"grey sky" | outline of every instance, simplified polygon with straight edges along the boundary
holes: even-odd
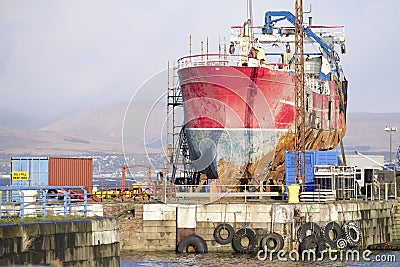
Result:
[[[219,36],[229,39],[230,25],[241,25],[246,17],[246,0],[212,0],[190,1],[178,0],[114,1],[54,1],[8,1],[2,0],[0,6],[0,111],[4,111],[3,115],[13,111],[27,117],[56,118],[64,114],[119,102],[128,102],[133,93],[147,78],[165,68],[168,63],[188,54],[189,33],[193,36],[193,52],[200,52],[200,41],[208,36],[210,41],[210,51],[217,51]],[[347,54],[341,56],[344,69],[349,82],[349,112],[400,112],[400,95],[397,80],[399,53],[398,55],[400,0],[375,0],[353,1],[346,0],[320,1],[303,1],[306,10],[311,2],[315,25],[346,25]],[[268,10],[294,10],[294,0],[283,0],[275,1],[253,0],[253,16],[256,24],[263,24],[264,13]]]

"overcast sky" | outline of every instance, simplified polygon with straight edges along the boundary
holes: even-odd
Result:
[[[189,53],[189,34],[193,36],[193,52],[200,52],[200,41],[209,36],[211,50],[217,51],[219,37],[229,38],[231,25],[241,25],[246,17],[246,0],[167,0],[123,1],[119,0],[67,1],[48,0],[44,1],[11,1],[1,0],[0,5],[0,119],[14,111],[15,116],[40,117],[42,122],[60,117],[65,114],[115,103],[128,102],[132,95],[148,78],[166,68],[168,61],[173,62]],[[306,11],[312,3],[312,13],[315,25],[342,25],[346,26],[347,54],[341,56],[345,73],[349,82],[349,112],[400,112],[400,90],[397,78],[399,70],[400,0],[337,0],[333,1],[319,0],[303,2]],[[253,15],[255,24],[262,25],[266,10],[294,10],[294,0],[253,0]]]

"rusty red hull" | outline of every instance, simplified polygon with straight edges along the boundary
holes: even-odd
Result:
[[[293,150],[292,133],[294,118],[294,77],[293,72],[272,69],[267,67],[223,66],[202,66],[183,68],[178,71],[181,89],[184,100],[185,130],[189,147],[189,152],[193,165],[211,178],[219,178],[226,181],[231,181],[246,175],[255,178],[265,179],[273,170],[277,168],[282,157],[281,150]],[[314,149],[330,149],[337,145],[339,135],[343,136],[345,131],[346,97],[347,84],[333,80],[329,81],[322,81],[308,80],[306,84],[306,103],[307,147]]]

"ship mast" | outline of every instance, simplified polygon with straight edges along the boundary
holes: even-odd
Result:
[[[304,42],[303,19],[303,5],[302,0],[296,0],[296,4],[295,9],[296,13],[295,28],[295,106],[294,110],[295,130],[295,173],[298,183],[304,184],[302,189],[304,192],[305,184],[305,108],[304,97],[305,93],[304,74]]]

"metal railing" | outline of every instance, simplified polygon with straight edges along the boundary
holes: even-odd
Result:
[[[86,189],[81,186],[64,186],[66,187],[54,186],[39,187],[31,186],[24,187],[18,186],[0,186],[0,218],[15,217],[19,217],[23,219],[26,217],[45,217],[48,215],[62,215],[65,217],[68,215],[80,215],[87,216],[87,201],[88,197]]]
[[[183,57],[178,60],[178,69],[188,68],[189,67],[212,66],[218,67],[219,66],[240,66],[240,62],[247,62],[249,59],[249,57],[245,55],[233,54],[198,54],[196,55],[192,55]],[[283,71],[287,72],[290,71],[289,65],[277,62],[275,63],[270,63],[260,64],[259,67],[270,68],[268,69],[279,71]]]
[[[182,200],[182,199],[187,200],[212,201],[216,201],[234,199],[241,198],[245,203],[249,199],[261,199],[264,197],[275,197],[284,200],[285,196],[285,185],[263,185],[259,186],[251,185],[236,185],[210,184],[208,185],[170,185],[167,189],[167,201],[171,199]]]
[[[365,186],[365,200],[372,200],[370,201],[379,200],[384,200],[386,201],[390,199],[397,199],[397,184],[393,182],[394,183],[366,183]]]

